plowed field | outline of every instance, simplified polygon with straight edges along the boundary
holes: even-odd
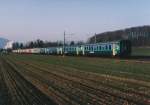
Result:
[[[35,55],[18,55],[12,54],[14,55],[6,55],[0,57],[0,105],[57,105],[55,104],[62,105],[150,105],[150,62],[148,61],[143,62],[139,61],[131,60],[126,60],[99,58],[77,57],[65,57],[57,56]]]

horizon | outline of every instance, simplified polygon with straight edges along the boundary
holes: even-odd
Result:
[[[148,10],[150,9],[149,5],[150,1],[148,0],[128,0],[124,1],[116,0],[109,1],[107,0],[103,1],[93,0],[82,1],[76,0],[77,1],[69,0],[60,1],[60,0],[55,1],[51,0],[51,1],[47,0],[43,1],[39,0],[40,1],[32,0],[16,0],[12,1],[7,0],[3,1],[0,1],[1,10],[0,11],[1,15],[0,20],[0,36],[9,40],[25,42],[34,40],[38,39],[50,41],[58,41],[56,40],[63,41],[63,35],[64,29],[67,34],[74,34],[66,37],[68,41],[74,41],[83,40],[85,41],[95,33],[101,33],[109,31],[113,31],[138,26],[150,25],[150,13]]]

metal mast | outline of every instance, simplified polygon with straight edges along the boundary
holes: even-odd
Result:
[[[65,56],[65,39],[66,41],[65,37],[66,35],[64,30],[64,38],[63,49],[63,56]]]
[[[96,32],[94,37],[95,39],[95,43],[97,43],[97,41]]]

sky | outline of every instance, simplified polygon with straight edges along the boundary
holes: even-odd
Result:
[[[0,0],[0,37],[6,38],[10,40],[17,41],[27,41],[39,39],[51,41],[63,40],[63,33],[65,29],[67,35],[65,39],[69,41],[74,40],[86,40],[95,33],[101,33],[107,31],[111,31],[135,26],[150,25],[150,0]]]

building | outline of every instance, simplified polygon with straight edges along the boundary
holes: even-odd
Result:
[[[10,42],[7,42],[4,48],[5,49],[12,49],[13,45],[13,41],[8,41]]]

